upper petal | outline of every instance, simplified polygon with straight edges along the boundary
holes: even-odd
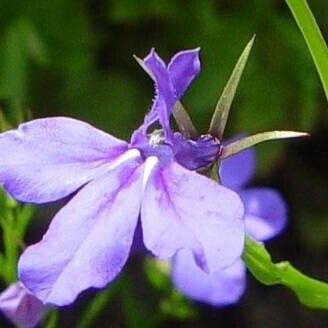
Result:
[[[222,161],[220,165],[219,173],[221,180],[222,184],[232,189],[237,190],[241,188],[251,179],[254,174],[255,168],[255,163],[256,157],[254,149],[250,148],[245,150]]]
[[[127,147],[127,143],[111,136],[83,122],[69,118],[59,117],[39,119],[20,125],[17,130],[13,130],[0,134],[0,180],[6,191],[16,198],[22,201],[40,203],[57,200],[71,193],[104,171],[104,164],[108,164],[125,151]]]
[[[222,306],[236,303],[240,298],[244,292],[246,285],[246,269],[242,261],[239,260],[230,266],[222,270],[210,274],[205,272],[198,267],[191,253],[187,250],[181,250],[174,258],[172,262],[172,276],[174,285],[186,296],[191,299],[209,304],[215,306]]]
[[[244,240],[243,204],[236,193],[199,174],[188,170],[173,162],[165,167],[157,166],[153,171],[145,188],[141,212],[144,243],[147,248],[160,258],[170,258],[180,249],[187,248],[193,251],[199,265],[209,271],[216,271],[233,263],[242,253]]]
[[[250,188],[240,192],[240,196],[245,205],[245,224],[247,233],[257,240],[264,241],[273,237],[280,233],[286,225],[287,217],[287,211],[285,202],[280,194],[275,190],[267,188]]]
[[[49,229],[40,242],[27,248],[21,257],[19,263],[19,273],[21,281],[39,298],[44,302],[59,305],[71,304],[80,292],[90,287],[102,287],[115,278],[122,268],[128,258],[139,213],[142,183],[142,172],[143,168],[136,159],[125,163],[85,186],[55,217],[51,223]]]
[[[166,137],[166,141],[172,142],[172,132],[170,126],[170,117],[175,104],[183,94],[200,70],[199,53],[199,49],[189,50],[180,52],[175,55],[167,66],[154,50],[153,48],[148,55],[144,58],[143,62],[146,69],[153,79],[155,84],[155,97],[150,111],[145,116],[143,124],[133,133],[131,141],[134,145],[144,142],[147,130],[149,126],[158,120],[162,126]]]
[[[40,321],[46,310],[46,308],[40,300],[39,300],[26,289],[21,282],[17,282],[12,284],[4,291],[0,295],[0,310],[5,314],[7,318],[20,327],[31,328],[36,326],[39,321]]]
[[[168,66],[168,71],[175,90],[176,96],[179,99],[183,94],[196,76],[198,75],[200,71],[199,48],[195,49],[182,51],[173,56]]]
[[[148,116],[153,117],[157,116],[162,126],[167,137],[170,138],[171,132],[169,121],[173,108],[177,100],[172,82],[171,80],[165,64],[155,51],[153,48],[150,53],[145,57],[144,62],[146,66],[152,74],[154,79],[155,85],[155,99],[151,110]]]

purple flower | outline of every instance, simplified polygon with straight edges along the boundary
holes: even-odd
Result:
[[[26,289],[21,282],[17,282],[12,284],[4,291],[0,295],[0,310],[4,313],[7,318],[17,325],[28,328],[36,326],[39,321],[40,321],[46,310],[46,308],[40,300],[39,300]]]
[[[102,288],[114,279],[122,269],[129,255],[139,217],[141,222],[144,246],[160,259],[170,258],[183,248],[189,250],[199,267],[208,272],[217,271],[235,262],[242,254],[244,239],[243,205],[237,193],[189,169],[197,169],[210,162],[220,150],[220,143],[202,138],[193,142],[170,129],[169,120],[174,106],[197,74],[200,68],[197,48],[174,55],[167,67],[153,49],[143,62],[155,80],[156,96],[150,111],[145,117],[144,122],[133,134],[129,144],[80,121],[63,117],[39,119],[23,124],[16,130],[0,134],[0,180],[7,192],[21,201],[39,203],[54,201],[76,192],[73,198],[57,214],[40,242],[27,248],[21,257],[18,265],[19,277],[32,293],[45,303],[64,305],[71,303],[80,292],[90,287]],[[162,129],[148,133],[153,123],[159,123]],[[207,146],[205,152],[201,146],[204,141]],[[183,151],[185,156],[178,156]]]
[[[245,219],[246,233],[258,241],[264,241],[273,237],[280,233],[284,228],[286,221],[286,207],[283,199],[275,190],[267,188],[246,188],[244,187],[253,175],[255,166],[255,153],[253,149],[248,149],[237,154],[223,161],[220,168],[220,175],[222,183],[238,192],[245,206]],[[184,294],[189,298],[216,306],[228,305],[237,302],[240,298],[244,291],[246,286],[246,269],[241,259],[237,260],[234,264],[222,270],[209,274],[199,269],[189,251],[184,249],[176,255],[172,263],[172,275],[175,286]]]

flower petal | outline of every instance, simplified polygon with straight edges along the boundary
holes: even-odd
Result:
[[[158,55],[153,48],[148,55],[143,60],[143,64],[144,68],[152,78],[155,84],[155,98],[151,109],[146,115],[143,123],[133,134],[131,139],[132,145],[138,145],[145,141],[146,132],[149,126],[158,120],[162,126],[167,141],[172,142],[173,135],[170,126],[170,118],[173,108],[176,103],[199,72],[200,70],[199,54],[199,49],[189,50],[180,52],[175,55],[167,67],[165,63]]]
[[[28,328],[36,326],[39,321],[40,321],[46,310],[46,307],[33,295],[24,287],[22,283],[18,282],[12,284],[4,291],[0,295],[0,311],[2,311],[8,319],[18,326]]]
[[[225,269],[209,274],[200,269],[197,265],[191,253],[186,250],[181,250],[174,258],[172,262],[172,276],[175,287],[180,290],[183,294],[189,298],[215,306],[222,306],[236,303],[240,298],[244,292],[246,285],[246,269],[241,259]]]
[[[0,134],[0,180],[6,191],[19,200],[28,202],[41,203],[57,200],[68,195],[104,171],[104,165],[110,162],[125,151],[127,147],[126,143],[107,134],[83,122],[69,118],[59,117],[39,119],[20,125],[17,130],[13,130]]]
[[[161,124],[168,139],[172,133],[169,125],[171,113],[175,104],[177,100],[174,88],[165,64],[155,51],[153,48],[150,53],[145,57],[144,62],[146,66],[152,74],[154,79],[155,85],[155,89],[156,96],[151,110],[148,116],[153,117],[152,113],[155,113]]]
[[[183,94],[196,76],[198,75],[200,71],[199,48],[195,49],[182,51],[173,56],[173,57],[168,65],[168,71],[175,90],[176,97],[179,99]]]
[[[286,225],[287,217],[287,212],[286,205],[281,195],[275,190],[267,188],[250,188],[240,192],[240,196],[245,205],[245,218],[246,232],[259,241],[264,241],[273,237],[280,233]]]
[[[142,167],[135,159],[125,163],[96,180],[89,183],[56,215],[43,239],[38,243],[27,248],[21,257],[19,263],[19,273],[21,281],[43,302],[58,305],[65,305],[73,302],[80,292],[90,287],[103,287],[115,278],[122,268],[128,258],[140,209],[142,181]]]
[[[218,270],[231,264],[242,254],[244,238],[243,205],[236,193],[197,173],[186,169],[173,161],[172,163],[164,167],[156,166],[152,172],[145,188],[141,212],[141,219],[145,247],[162,259],[172,257],[179,249],[186,248],[191,249],[199,265],[210,272]]]
[[[256,158],[254,149],[250,148],[239,153],[226,159],[221,162],[219,172],[222,184],[229,188],[237,190],[243,187],[250,179],[254,175]]]

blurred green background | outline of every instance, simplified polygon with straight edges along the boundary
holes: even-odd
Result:
[[[258,147],[258,174],[254,184],[270,185],[280,190],[288,201],[290,217],[288,228],[283,236],[268,245],[275,259],[289,259],[304,272],[327,281],[328,273],[328,204],[327,105],[317,73],[304,41],[284,1],[274,0],[211,0],[197,1],[105,0],[71,1],[57,0],[12,1],[0,0],[0,105],[2,113],[12,127],[30,117],[41,117],[58,115],[69,116],[85,120],[121,138],[129,138],[131,133],[141,122],[144,114],[151,104],[153,89],[151,81],[135,62],[132,55],[145,56],[152,46],[166,59],[181,49],[201,47],[202,73],[182,99],[199,130],[206,132],[216,101],[239,55],[249,39],[256,33],[256,40],[232,109],[227,135],[243,132],[250,133],[279,129],[301,130],[310,132],[312,136],[309,140],[268,143]],[[139,318],[141,312],[147,317],[147,311],[162,313],[162,326],[206,327],[287,327],[291,325],[302,327],[325,327],[328,321],[327,314],[303,308],[289,292],[280,287],[264,288],[251,279],[247,292],[239,305],[223,309],[214,309],[203,305],[186,303],[177,296],[168,295],[167,291],[160,290],[139,272],[142,268],[141,259],[136,259],[127,271],[133,278],[130,284],[134,295],[129,302],[109,302],[99,319],[99,326],[108,327],[131,326],[146,322]],[[328,2],[324,0],[313,0],[308,2],[326,39],[328,30]],[[74,327],[76,320],[81,314],[89,296],[85,297],[75,307],[64,310],[61,316],[60,327]],[[35,220],[29,236],[33,242],[39,239],[47,222]],[[39,210],[39,216],[48,217],[52,209]],[[140,306],[142,311],[135,310]]]

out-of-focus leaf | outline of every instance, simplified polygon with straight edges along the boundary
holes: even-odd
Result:
[[[162,294],[162,299],[160,303],[160,307],[161,315],[165,317],[173,318],[177,318],[183,320],[193,319],[196,315],[196,310],[188,300],[176,290],[173,288],[170,275],[170,263],[167,261],[162,261],[156,260],[152,258],[147,258],[144,266],[147,277],[152,286],[159,290]],[[154,321],[161,319],[155,317]]]
[[[2,41],[2,59],[0,75],[1,77],[0,86],[0,94],[2,97],[14,99],[25,99],[27,91],[27,63],[28,59],[22,29],[22,20],[17,20],[10,25],[4,35]],[[22,117],[17,117],[19,121]]]
[[[134,295],[133,291],[133,287],[130,281],[127,276],[121,274],[119,284],[120,282],[120,292],[123,309],[124,313],[125,321],[125,326],[129,328],[153,327],[152,320],[153,320],[149,314],[147,314],[144,308],[144,303],[139,301]]]
[[[248,268],[257,280],[266,285],[273,285],[280,284],[287,287],[293,291],[301,303],[311,308],[328,309],[328,284],[309,277],[305,275],[296,269],[288,262],[273,263],[270,255],[265,248],[263,244],[256,242],[248,237],[246,240],[245,248],[243,258]]]
[[[297,214],[297,218],[298,216],[297,225],[297,232],[304,245],[310,254],[315,253],[320,254],[324,254],[328,248],[328,222],[326,219],[326,211],[314,206],[315,209],[311,209],[304,204],[305,210],[299,211],[301,213]]]
[[[233,100],[248,58],[250,52],[254,41],[254,36],[246,46],[238,60],[226,85],[219,99],[212,117],[209,130],[210,134],[217,137],[222,140],[223,135],[228,118],[230,110],[231,105]]]
[[[158,261],[151,258],[146,258],[145,262],[144,263],[144,267],[146,275],[149,281],[153,286],[159,290],[167,290],[171,288],[170,273],[170,267],[167,261]]]
[[[118,137],[127,138],[131,137],[131,132],[141,124],[145,110],[151,105],[151,101],[136,82],[128,76],[118,71],[113,71],[106,75],[100,75],[95,72],[86,74],[77,74],[68,79],[61,94],[61,101],[66,105],[59,114],[64,115],[72,115],[80,119],[90,122]]]
[[[27,51],[30,57],[36,61],[37,63],[42,65],[47,64],[49,60],[47,50],[45,45],[34,25],[27,19],[21,21],[21,28],[23,35]]]
[[[93,327],[94,325],[94,321],[97,317],[104,309],[108,303],[112,295],[116,292],[117,292],[117,288],[119,284],[118,282],[114,283],[106,289],[99,292],[92,300],[88,305],[86,310],[84,312],[79,319],[77,326],[77,327],[82,328],[86,328]]]
[[[132,2],[128,0],[122,0],[118,1],[112,1],[109,12],[109,17],[116,22],[130,22],[137,21],[154,18],[159,18],[164,17],[172,12],[176,11],[176,6],[175,1],[158,0],[155,2],[151,0],[139,0],[135,2]]]
[[[190,320],[196,317],[197,313],[195,307],[182,295],[177,291],[173,290],[169,297],[164,299],[160,304],[161,312],[165,315],[169,317],[173,317],[182,320]]]

